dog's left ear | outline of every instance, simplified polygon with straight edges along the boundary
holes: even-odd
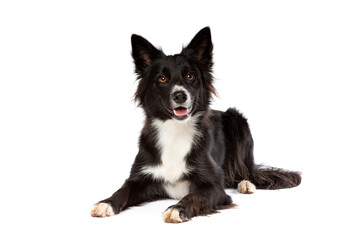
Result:
[[[182,54],[187,55],[191,55],[195,57],[197,57],[195,58],[206,66],[211,68],[213,64],[212,59],[212,55],[213,45],[211,39],[211,32],[209,27],[205,27],[199,31],[191,41],[187,47],[183,49]]]
[[[151,43],[141,36],[134,34],[131,36],[132,52],[132,56],[134,60],[136,73],[141,74],[142,74],[144,70],[152,64],[153,60],[162,56],[163,52],[154,47]]]

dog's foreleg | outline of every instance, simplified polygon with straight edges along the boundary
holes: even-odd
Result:
[[[209,214],[214,213],[219,209],[223,207],[232,203],[231,198],[227,196],[223,189],[219,188],[215,186],[204,186],[189,194],[182,199],[175,205],[171,206],[164,212],[163,216],[163,220],[168,223],[178,223],[185,222],[189,220],[194,216],[205,215]]]
[[[128,207],[132,206],[161,197],[162,191],[158,184],[154,183],[135,181],[128,179],[119,190],[115,192],[112,196],[95,204],[91,212],[91,216],[96,217],[103,217],[112,216],[118,214],[122,211]]]

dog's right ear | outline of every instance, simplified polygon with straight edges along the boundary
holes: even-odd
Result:
[[[152,64],[153,60],[162,56],[163,52],[155,48],[151,43],[141,36],[134,34],[131,36],[132,52],[132,56],[134,60],[136,73],[141,74],[148,67]]]

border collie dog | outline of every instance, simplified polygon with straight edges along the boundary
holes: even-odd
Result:
[[[132,54],[135,65],[135,71],[138,77],[138,85],[134,98],[144,110],[146,118],[139,140],[139,151],[132,166],[130,175],[121,188],[110,197],[94,205],[90,215],[97,217],[105,217],[117,214],[129,207],[148,201],[167,198],[180,199],[178,203],[169,207],[163,214],[163,220],[168,223],[178,223],[185,222],[196,216],[214,213],[218,210],[233,206],[231,198],[225,193],[224,188],[237,188],[240,193],[249,194],[254,192],[256,188],[261,189],[276,189],[296,187],[300,184],[301,178],[299,173],[276,168],[265,168],[254,163],[253,148],[253,140],[246,118],[235,109],[231,108],[225,112],[213,110],[209,107],[212,96],[217,94],[213,85],[212,66],[213,66],[212,55],[213,45],[211,39],[210,29],[206,27],[199,31],[187,46],[177,55],[166,55],[141,36],[135,35],[131,36]]]

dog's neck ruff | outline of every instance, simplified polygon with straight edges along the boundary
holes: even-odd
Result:
[[[156,147],[160,152],[160,164],[153,166],[145,166],[142,170],[143,173],[150,175],[155,179],[162,180],[169,183],[175,183],[180,180],[183,176],[191,171],[187,165],[186,159],[191,150],[193,144],[201,135],[197,125],[199,120],[200,114],[189,117],[188,121],[180,121],[172,119],[166,120],[154,119],[151,124],[152,128],[156,131],[156,139],[157,143]]]

